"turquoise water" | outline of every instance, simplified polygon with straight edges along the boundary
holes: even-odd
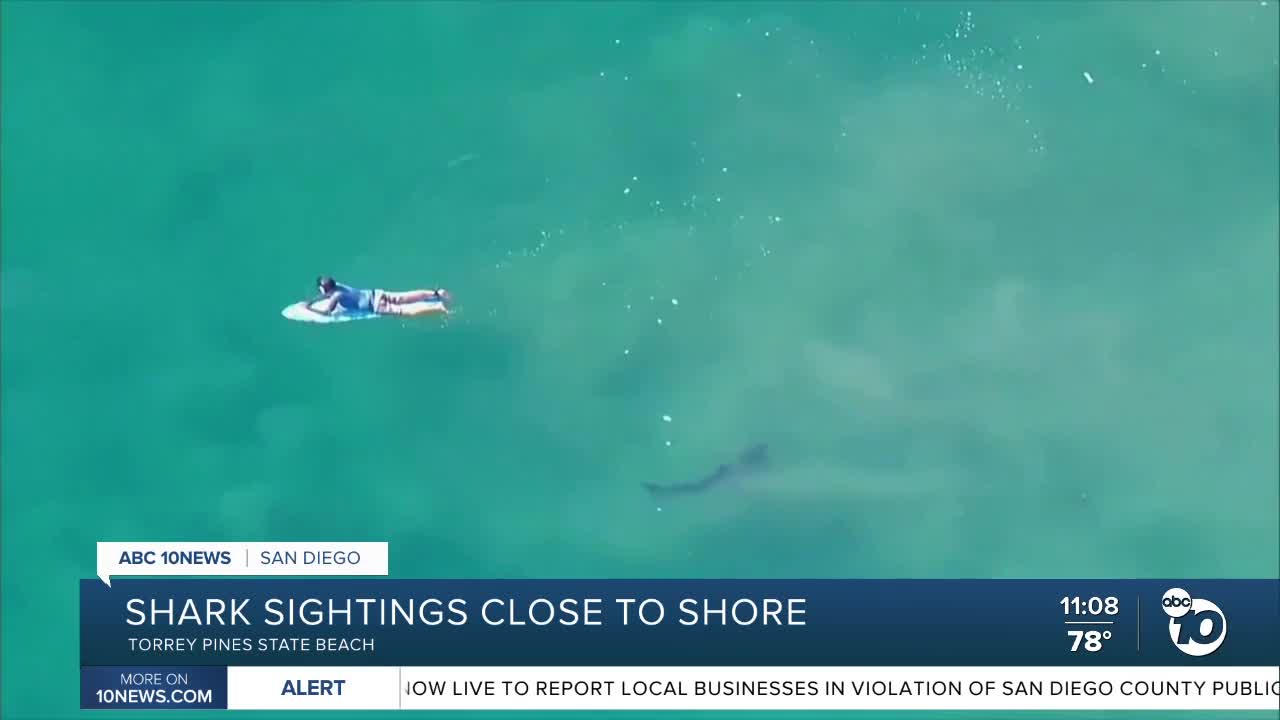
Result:
[[[403,577],[1276,576],[1280,573],[1277,252],[1280,217],[1277,3],[1037,4],[35,3],[0,5],[0,142],[3,544],[2,711],[7,719],[76,715],[77,579],[92,576],[95,540],[353,539],[391,541],[393,574]],[[317,274],[390,289],[446,286],[459,301],[453,318],[316,326],[282,320],[279,309],[307,295]],[[656,512],[638,483],[689,480],[757,441],[769,442],[778,467],[736,493],[710,495]]]

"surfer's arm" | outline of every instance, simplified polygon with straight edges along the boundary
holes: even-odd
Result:
[[[336,293],[327,297],[323,297],[310,302],[307,307],[311,310],[318,313],[327,315],[332,313],[335,309],[339,300],[339,295]]]

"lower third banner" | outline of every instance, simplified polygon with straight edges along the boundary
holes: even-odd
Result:
[[[1280,582],[1273,580],[752,580],[451,581],[447,580],[218,580],[81,582],[80,630],[83,708],[606,710],[643,709],[1186,710],[1271,709],[1280,706]]]

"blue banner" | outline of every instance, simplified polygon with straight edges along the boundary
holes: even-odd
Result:
[[[227,671],[225,667],[126,666],[122,667],[81,667],[81,709],[227,709]]]
[[[81,666],[196,665],[229,666],[676,666],[1280,666],[1280,580],[410,580],[216,579],[212,580],[116,580],[111,588],[94,579],[81,582]]]

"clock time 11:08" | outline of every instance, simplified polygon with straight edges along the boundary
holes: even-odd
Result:
[[[1066,615],[1118,615],[1118,599],[1112,595],[1105,598],[1094,596],[1089,598],[1073,597],[1064,597],[1059,601]]]

